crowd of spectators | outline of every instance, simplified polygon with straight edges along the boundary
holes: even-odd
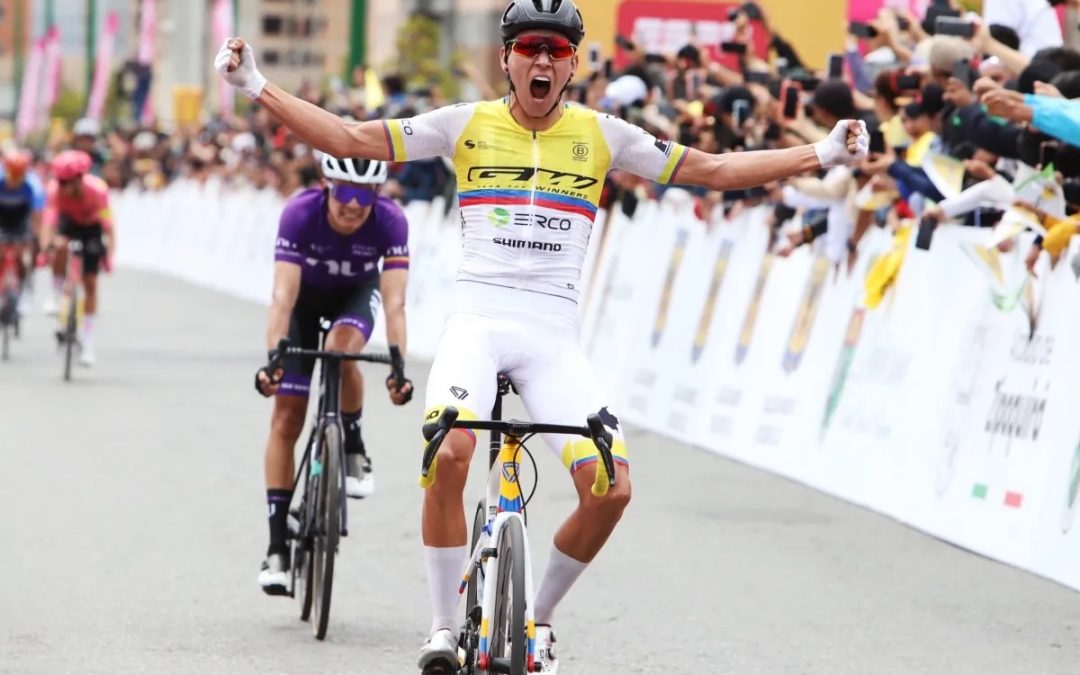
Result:
[[[933,3],[924,17],[887,7],[866,24],[855,23],[824,71],[810,68],[754,2],[731,12],[734,31],[721,50],[728,55],[723,63],[710,59],[711,47],[691,41],[673,54],[652,53],[634,36],[618,36],[621,69],[609,62],[588,62],[588,75],[570,86],[568,100],[625,118],[654,134],[712,153],[783,147],[821,140],[840,118],[864,119],[872,133],[871,155],[857,168],[839,168],[756,189],[719,193],[693,189],[700,215],[707,221],[750,205],[771,204],[778,254],[815,241],[834,262],[852,261],[864,234],[873,226],[894,227],[913,218],[927,228],[944,219],[979,228],[1015,222],[1041,233],[1027,257],[1031,266],[1044,248],[1056,261],[1078,226],[1072,217],[1080,207],[1080,100],[1080,59],[1080,52],[1065,45],[1080,43],[1076,14],[1080,0],[1068,0],[1070,27],[1064,33],[1055,10],[1047,0],[984,0],[982,15],[962,11],[957,0]],[[320,180],[312,152],[256,104],[229,121],[216,119],[197,131],[181,128],[168,135],[149,130],[102,130],[85,119],[74,128],[74,145],[90,151],[101,176],[114,188],[157,189],[180,177],[221,180],[277,190],[283,195]],[[412,116],[446,103],[437,86],[408,91],[399,75],[382,77],[379,107],[365,108],[364,75],[358,72],[353,88],[304,86],[298,94],[313,103],[356,119]],[[440,160],[395,166],[387,192],[405,202],[454,195],[452,170]],[[632,212],[641,199],[660,196],[664,188],[613,171],[605,191],[606,205]],[[483,99],[506,94],[505,82],[484,82],[474,70],[459,73]],[[768,54],[755,54],[755,33],[768,34]],[[1000,249],[1009,250],[1013,237],[997,237]]]

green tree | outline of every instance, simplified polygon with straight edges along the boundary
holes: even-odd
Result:
[[[442,30],[438,21],[428,16],[414,15],[399,29],[396,41],[396,58],[384,64],[383,73],[397,73],[402,77],[407,89],[423,88],[435,85],[439,87],[445,97],[451,100],[456,99],[460,93],[460,83],[453,73],[459,57],[455,55],[451,63],[442,62]]]

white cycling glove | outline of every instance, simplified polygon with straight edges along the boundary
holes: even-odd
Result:
[[[236,69],[230,72],[228,69],[233,52],[229,45],[231,38],[223,43],[214,61],[215,69],[227,83],[239,90],[250,99],[257,99],[267,83],[266,79],[258,70],[255,63],[254,53],[250,44],[245,43],[241,51],[240,62]]]
[[[826,139],[814,144],[814,148],[822,168],[829,169],[838,166],[850,166],[867,157],[869,149],[869,136],[864,121],[858,121],[860,129],[857,139],[857,146],[854,154],[848,150],[848,121],[844,120],[838,123]]]

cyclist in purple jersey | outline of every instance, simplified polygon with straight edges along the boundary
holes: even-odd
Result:
[[[281,215],[275,253],[274,286],[267,331],[267,347],[272,350],[283,336],[304,349],[317,349],[322,319],[331,322],[324,348],[335,351],[360,352],[370,339],[380,305],[385,315],[388,341],[406,351],[405,294],[409,265],[408,226],[404,213],[393,201],[377,193],[387,177],[386,162],[352,159],[337,159],[324,154],[321,165],[327,187],[303,190],[291,199]],[[294,448],[303,429],[314,361],[288,358],[272,380],[261,370],[255,379],[262,395],[276,397],[265,459],[270,541],[258,580],[266,594],[286,595],[289,585],[287,519],[294,475]],[[346,435],[346,493],[355,499],[370,496],[374,490],[372,466],[361,436],[363,380],[356,362],[342,365],[341,409]],[[389,378],[386,385],[393,403],[403,406],[412,396],[412,385],[408,380],[400,391]]]

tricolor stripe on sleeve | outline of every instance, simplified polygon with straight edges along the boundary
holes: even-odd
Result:
[[[409,267],[409,256],[391,256],[383,258],[383,271],[389,270],[402,269],[407,270]]]
[[[407,161],[407,157],[403,133],[400,120],[388,120],[384,122],[384,129],[389,151],[394,162],[402,162]]]
[[[669,184],[675,181],[679,171],[684,163],[689,152],[689,148],[681,145],[672,143],[672,152],[663,170],[657,180],[658,183],[665,184]]]

